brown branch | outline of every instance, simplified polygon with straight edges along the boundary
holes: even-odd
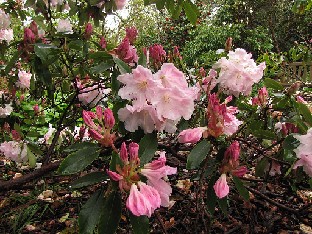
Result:
[[[160,224],[161,227],[163,231],[163,233],[167,234],[166,228],[164,224],[160,214],[159,211],[155,210],[157,211],[154,212],[157,219]]]
[[[60,161],[57,161],[41,167],[41,168],[34,171],[30,173],[16,179],[12,179],[8,181],[6,181],[0,182],[0,191],[15,190],[21,189],[21,186],[28,182],[29,182],[48,173],[48,172],[56,170],[59,166],[60,165]]]

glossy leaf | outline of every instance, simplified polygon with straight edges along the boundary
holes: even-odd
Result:
[[[306,122],[311,126],[312,126],[312,116],[311,112],[307,106],[308,105],[306,105],[302,103],[298,103],[298,106],[300,114],[301,114]]]
[[[186,168],[189,169],[196,169],[206,157],[209,152],[211,147],[209,142],[205,140],[203,140],[194,147],[188,156]]]
[[[213,188],[214,185],[217,180],[217,177],[213,175],[208,184],[207,193],[207,197],[206,202],[207,208],[209,212],[209,213],[213,215],[215,211],[215,207],[217,203],[217,197]]]
[[[70,184],[70,188],[75,189],[81,188],[86,186],[98,183],[107,179],[108,179],[108,176],[103,172],[92,172],[86,175],[81,177]]]
[[[114,234],[116,231],[118,227],[121,216],[121,209],[122,211],[121,204],[121,197],[118,191],[114,191],[110,193],[106,199],[104,208],[102,211],[98,229],[98,234]]]
[[[218,201],[218,204],[221,209],[222,213],[226,216],[228,215],[228,206],[227,197],[225,197],[221,199],[216,200]]]
[[[139,144],[139,154],[141,166],[147,163],[153,158],[155,153],[157,149],[158,144],[157,135],[154,133],[149,133],[151,134],[146,134],[141,140]]]
[[[198,13],[199,15],[198,10],[195,4],[194,4],[190,1],[187,0],[183,2],[183,7],[185,11],[185,13],[188,19],[191,23],[195,25],[197,20],[198,15]]]
[[[250,199],[249,195],[249,191],[245,188],[243,183],[242,182],[238,177],[234,176],[232,177],[235,184],[235,186],[239,193],[244,199],[248,201]]]
[[[264,84],[267,88],[271,88],[275,90],[282,90],[284,89],[283,85],[279,83],[279,82],[269,78],[265,78],[267,79],[264,79]]]
[[[255,176],[260,177],[262,177],[264,174],[264,172],[268,165],[268,159],[266,158],[262,158],[257,164],[255,170]]]
[[[99,221],[102,211],[104,207],[104,194],[103,190],[97,190],[82,207],[81,211],[80,211],[78,220],[79,226],[79,233],[82,234],[92,234],[95,228]]]
[[[129,218],[130,216],[130,221],[132,228],[133,234],[145,234],[149,233],[149,220],[147,216],[136,216],[134,215],[130,212]]]
[[[90,69],[92,73],[99,74],[113,67],[114,64],[113,63],[109,63],[103,62],[99,64],[100,65],[95,66]]]
[[[115,57],[113,57],[114,62],[115,62],[118,67],[121,74],[131,73],[132,71],[130,67],[124,62],[121,60]]]
[[[276,139],[276,137],[275,133],[269,130],[259,130],[261,129],[252,131],[253,135],[258,138],[260,138],[272,140]]]

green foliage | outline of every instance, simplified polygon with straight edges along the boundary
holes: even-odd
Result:
[[[130,221],[132,228],[134,234],[144,234],[149,233],[149,220],[147,216],[136,216],[132,214],[130,214],[129,217],[130,217]]]
[[[87,186],[95,184],[108,179],[108,176],[103,172],[92,172],[88,174],[79,178],[70,184],[70,188],[75,189],[81,188]]]
[[[187,164],[186,168],[189,169],[196,169],[200,166],[201,162],[205,159],[210,151],[211,146],[209,142],[205,140],[203,140],[195,146],[190,153],[187,159]]]
[[[157,134],[153,133],[149,133],[151,134],[146,134],[141,140],[139,144],[139,150],[140,164],[143,165],[147,163],[153,158],[158,146]]]

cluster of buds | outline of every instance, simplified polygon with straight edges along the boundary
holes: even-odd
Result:
[[[123,143],[119,154],[121,163],[116,166],[116,172],[114,171],[106,170],[112,180],[118,181],[120,190],[124,192],[129,192],[129,197],[127,198],[126,205],[129,210],[136,216],[147,215],[149,218],[155,210],[161,206],[168,207],[170,203],[169,198],[172,192],[172,188],[170,186],[164,179],[168,176],[176,173],[178,169],[165,165],[166,161],[165,152],[161,152],[159,158],[141,167],[140,166],[140,162],[138,154],[139,150],[139,145],[135,143],[130,143],[128,150],[125,143]],[[146,183],[141,180],[143,176],[147,178]]]
[[[299,129],[298,128],[295,124],[287,122],[279,122],[275,124],[275,128],[277,131],[282,133],[283,137],[285,137],[290,134],[293,133],[299,133]]]
[[[114,127],[115,121],[113,114],[113,113],[110,108],[103,109],[99,106],[96,107],[96,112],[88,111],[83,110],[83,114],[82,114],[84,122],[89,128],[88,132],[89,132],[90,137],[97,141],[102,145],[105,147],[109,147],[113,145],[115,139],[115,135],[116,134],[112,133],[112,128]]]
[[[166,58],[166,52],[163,47],[164,46],[157,44],[155,44],[149,47],[149,56],[151,57],[153,64],[153,66],[157,69],[165,62]]]
[[[137,31],[136,27],[127,27],[126,30],[126,36],[129,40],[130,44],[133,45],[136,40],[138,33],[138,29]]]
[[[227,149],[225,152],[221,167],[220,168],[221,175],[219,179],[216,182],[214,186],[215,194],[216,192],[217,197],[222,198],[228,195],[229,191],[229,187],[227,183],[227,174],[229,173],[233,175],[238,177],[242,177],[246,174],[247,170],[248,169],[244,166],[240,166],[239,163],[240,147],[238,142],[234,141]]]
[[[269,98],[268,92],[266,88],[267,87],[262,87],[262,88],[258,90],[258,96],[253,98],[252,101],[252,105],[265,106],[266,106],[266,105],[268,101],[268,96]]]
[[[136,63],[138,62],[138,58],[137,51],[134,46],[131,45],[130,42],[129,38],[125,37],[121,43],[113,52],[117,57],[127,63],[132,64]]]
[[[84,38],[87,40],[88,40],[90,39],[93,32],[93,28],[91,23],[87,23],[85,26]]]

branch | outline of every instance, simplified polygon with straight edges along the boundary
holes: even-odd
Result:
[[[53,171],[59,167],[60,163],[60,161],[59,161],[52,163],[41,167],[41,168],[34,171],[30,173],[16,179],[12,179],[8,181],[6,181],[0,182],[0,191],[15,190],[21,189],[21,187],[22,185],[46,174],[51,171]]]

